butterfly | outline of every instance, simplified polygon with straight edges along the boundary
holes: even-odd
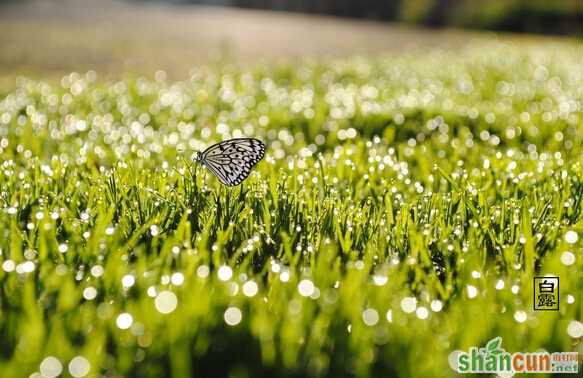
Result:
[[[212,145],[202,152],[197,155],[195,161],[207,167],[219,180],[222,183],[229,186],[236,186],[249,176],[252,169],[264,156],[266,150],[266,146],[262,141],[252,138],[235,138]]]

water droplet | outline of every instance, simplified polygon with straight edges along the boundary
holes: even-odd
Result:
[[[93,287],[90,286],[90,287],[85,288],[83,291],[83,297],[87,300],[92,300],[96,298],[97,294],[97,290]]]
[[[576,231],[570,230],[565,233],[565,241],[570,244],[572,244],[576,243],[578,239],[578,235]]]
[[[224,319],[227,324],[231,326],[234,326],[240,323],[242,319],[242,313],[240,309],[236,307],[228,307],[224,314]]]
[[[415,297],[406,297],[401,300],[400,305],[402,310],[406,313],[411,313],[415,311],[417,305],[417,301]]]
[[[379,320],[379,315],[377,311],[375,309],[371,308],[366,308],[362,313],[362,319],[364,323],[368,326],[373,326],[377,324]]]
[[[388,281],[388,277],[385,275],[379,274],[375,274],[373,277],[373,281],[376,286],[381,286],[385,285]]]
[[[242,289],[244,295],[248,297],[252,297],[256,295],[258,291],[258,285],[253,281],[251,280],[244,283]]]
[[[232,278],[233,273],[232,269],[228,266],[224,265],[219,268],[217,273],[218,277],[221,281],[227,281]]]
[[[207,278],[210,272],[209,267],[205,265],[202,265],[197,268],[197,276],[201,278]]]
[[[467,294],[470,299],[472,299],[476,297],[478,295],[478,291],[476,287],[472,285],[467,285]]]
[[[568,251],[566,251],[562,253],[561,257],[561,261],[564,265],[569,266],[574,264],[575,262],[576,257],[575,256],[572,252]]]
[[[122,277],[122,285],[124,288],[128,288],[133,286],[135,283],[135,278],[133,275],[129,274]]]
[[[117,317],[116,322],[118,328],[123,329],[129,329],[133,322],[133,318],[131,314],[127,313],[122,313]]]
[[[393,320],[392,315],[392,309],[389,309],[386,314],[386,318],[389,323],[392,323]]]
[[[443,303],[439,300],[433,300],[430,305],[432,310],[432,311],[436,312],[440,312],[441,311],[443,307]]]
[[[11,272],[15,270],[16,265],[14,261],[10,260],[5,260],[2,265],[2,269],[6,272]]]
[[[303,279],[305,280],[300,281],[298,285],[298,290],[300,294],[301,295],[306,297],[310,296],[314,293],[315,287],[312,281],[308,279]]]
[[[290,278],[290,274],[289,271],[285,270],[283,271],[282,271],[279,277],[281,282],[288,282]]]
[[[61,362],[57,358],[52,356],[48,356],[41,362],[40,367],[40,371],[41,375],[45,378],[54,378],[60,375],[63,369]]]
[[[519,310],[514,313],[514,318],[518,323],[522,323],[526,321],[527,319],[527,315],[525,311]]]
[[[567,332],[570,337],[574,338],[578,338],[583,337],[583,324],[580,322],[576,320],[572,320],[569,324],[567,328]]]
[[[422,306],[421,306],[416,309],[416,314],[418,318],[423,320],[428,318],[429,314],[429,313],[426,307]]]
[[[174,273],[173,273],[171,277],[171,281],[174,286],[181,286],[184,282],[184,276],[182,273],[178,272]]]
[[[158,311],[163,314],[167,314],[172,312],[176,309],[178,301],[176,296],[173,292],[169,291],[161,291],[156,297],[155,302],[155,306]]]
[[[80,356],[75,356],[70,362],[68,366],[69,371],[72,376],[76,378],[81,378],[85,376],[89,373],[91,365],[88,360],[84,357]]]
[[[99,265],[96,265],[91,268],[91,273],[95,278],[99,277],[103,275],[104,271],[103,267]]]

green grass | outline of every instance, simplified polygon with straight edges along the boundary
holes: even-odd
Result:
[[[190,79],[171,83],[162,75],[107,83],[93,73],[67,75],[59,85],[19,78],[15,89],[0,100],[0,376],[21,377],[62,367],[64,376],[83,373],[85,357],[90,377],[283,376],[435,377],[456,375],[448,365],[448,355],[502,335],[506,351],[582,351],[580,339],[571,337],[583,318],[582,273],[583,205],[583,84],[582,45],[543,43],[537,48],[492,43],[452,53],[422,53],[384,59],[355,59],[243,70],[227,66],[195,71]],[[192,161],[194,152],[220,140],[245,135],[260,138],[268,144],[267,156],[240,188],[227,188]],[[560,276],[561,311],[533,312],[533,277],[547,274]],[[414,302],[417,311],[405,311]]]

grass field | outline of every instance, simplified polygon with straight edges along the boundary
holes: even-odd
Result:
[[[0,373],[2,377],[106,376],[151,377],[254,377],[267,376],[454,377],[448,359],[451,352],[482,345],[499,335],[507,351],[582,351],[583,321],[583,118],[583,46],[579,43],[547,43],[525,46],[492,42],[453,52],[412,53],[390,58],[355,58],[327,62],[241,68],[223,65],[194,71],[189,80],[172,82],[162,73],[110,82],[93,72],[69,74],[56,84],[19,78],[15,89],[0,97]],[[240,136],[258,137],[268,144],[267,156],[242,186],[230,189],[192,161],[195,152],[217,141]],[[560,311],[533,311],[533,276],[560,276]]]

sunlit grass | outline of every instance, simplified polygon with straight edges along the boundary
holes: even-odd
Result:
[[[583,161],[583,79],[582,48],[575,44],[571,50],[539,50],[498,44],[484,45],[454,54],[429,53],[382,60],[352,59],[323,64],[265,67],[250,71],[225,68],[195,72],[189,80],[171,83],[161,71],[153,77],[106,83],[93,72],[67,75],[58,86],[20,78],[16,89],[0,100],[0,335],[0,375],[25,377],[35,372],[79,376],[250,376],[451,376],[447,355],[452,351],[480,345],[495,336],[502,336],[507,351],[581,351],[579,328],[581,312]],[[244,136],[258,137],[268,144],[267,157],[241,187],[227,188],[191,161],[195,151],[220,140]],[[533,312],[532,278],[548,273],[561,277],[561,311]]]

